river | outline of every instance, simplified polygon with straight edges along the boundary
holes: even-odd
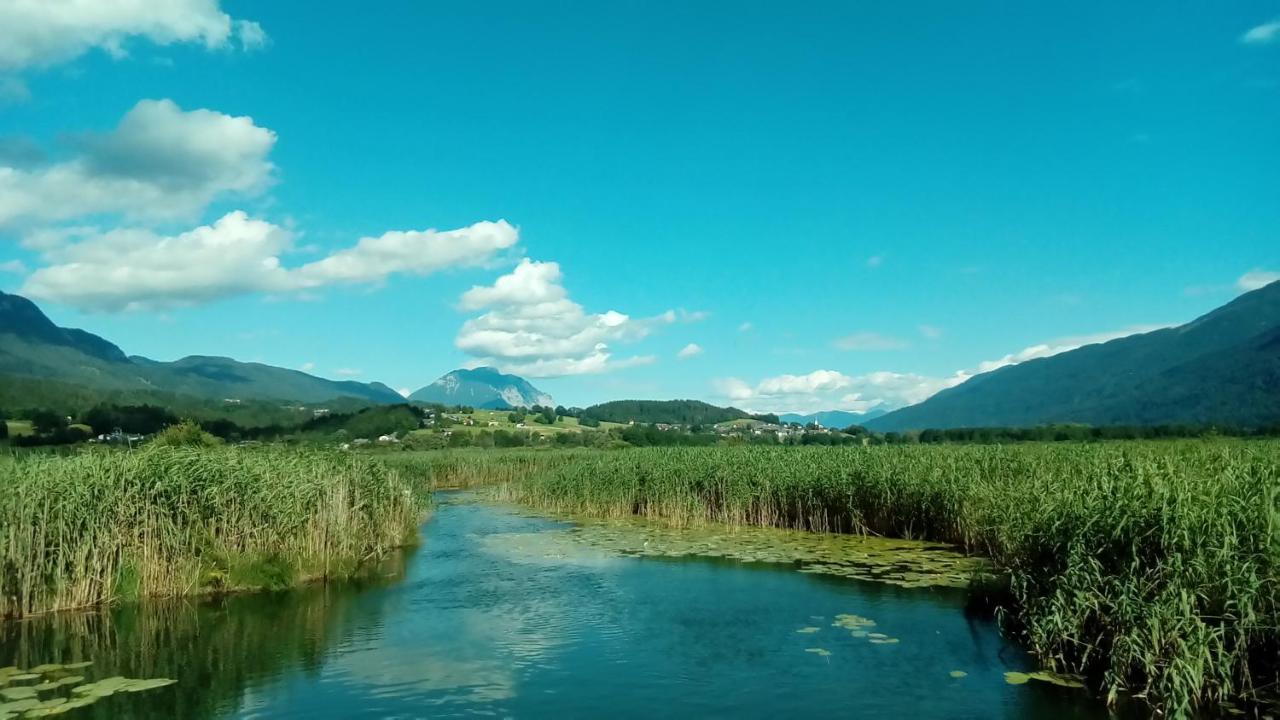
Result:
[[[382,578],[354,584],[192,601],[149,602],[98,612],[63,614],[0,625],[0,664],[31,665],[75,659],[94,660],[85,676],[172,677],[176,684],[143,692],[113,694],[67,717],[257,718],[572,717],[726,717],[1092,718],[1106,714],[1081,691],[1035,682],[1011,686],[1003,673],[1035,668],[1028,656],[1002,639],[993,623],[965,616],[963,591],[950,588],[908,588],[798,572],[787,566],[713,559],[630,557],[587,549],[583,553],[544,552],[536,539],[563,535],[565,524],[449,494],[423,530],[422,547],[381,567]]]

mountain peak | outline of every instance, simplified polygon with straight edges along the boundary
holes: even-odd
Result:
[[[535,405],[548,406],[555,405],[552,397],[536,388],[526,380],[516,375],[504,374],[496,367],[482,366],[477,368],[452,370],[429,385],[418,390],[408,397],[413,401],[439,403],[449,405],[464,405],[482,408],[526,407]]]

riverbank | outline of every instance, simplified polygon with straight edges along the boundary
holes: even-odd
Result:
[[[180,596],[253,589],[280,589],[322,579],[341,579],[357,575],[362,567],[416,540],[416,533],[429,508],[429,487],[413,475],[367,458],[338,452],[267,447],[154,447],[132,452],[100,451],[67,456],[35,455],[0,460],[0,617],[15,617],[145,597]]]
[[[578,455],[570,462],[525,456],[512,466],[533,467],[522,479],[503,482],[496,491],[500,498],[552,511],[604,517],[644,516],[683,526],[707,522],[874,534],[949,542],[988,558],[1007,581],[1009,601],[1002,610],[1005,629],[1055,671],[1082,675],[1113,701],[1121,693],[1141,697],[1168,715],[1186,716],[1201,708],[1275,692],[1280,675],[1280,444],[1267,442],[1189,441],[1074,445],[840,448],[742,448],[648,449]]]

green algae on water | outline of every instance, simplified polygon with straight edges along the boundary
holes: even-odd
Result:
[[[936,543],[855,535],[805,532],[765,527],[732,527],[711,523],[695,527],[675,528],[656,521],[635,517],[604,520],[571,516],[556,516],[578,523],[575,527],[561,532],[590,547],[616,554],[646,557],[712,557],[749,563],[785,564],[803,573],[830,575],[906,587],[967,587],[972,576],[984,568],[984,561],[960,553],[952,546]]]

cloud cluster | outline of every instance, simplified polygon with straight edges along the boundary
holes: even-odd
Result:
[[[481,222],[455,230],[397,230],[366,238],[313,262],[287,268],[283,257],[294,248],[294,231],[236,210],[209,224],[178,233],[155,230],[156,225],[200,216],[216,199],[257,194],[272,184],[276,169],[269,159],[277,135],[246,118],[203,109],[185,111],[170,100],[143,100],[133,107],[112,131],[78,137],[72,157],[48,163],[41,149],[22,139],[0,143],[0,228],[21,234],[24,247],[38,254],[43,264],[27,277],[20,291],[34,298],[62,303],[88,311],[157,309],[196,304],[247,293],[296,293],[338,284],[378,283],[395,274],[426,275],[446,268],[481,265],[518,243],[518,231],[505,221]],[[103,230],[96,222],[112,223],[124,219],[126,225]]]
[[[1245,32],[1240,38],[1241,43],[1251,45],[1264,45],[1280,40],[1280,18],[1254,27]]]
[[[29,275],[20,292],[36,299],[54,301],[88,311],[154,310],[196,304],[252,292],[291,293],[339,284],[376,282],[398,273],[424,275],[444,268],[481,263],[518,242],[518,231],[505,221],[481,222],[454,231],[394,231],[375,238],[365,238],[320,260],[291,268],[284,265],[281,257],[294,247],[294,232],[263,220],[252,218],[242,211],[232,211],[211,224],[171,236],[145,229],[116,229],[101,233],[88,227],[38,235],[42,258],[48,264]]]
[[[1254,269],[1242,275],[1237,281],[1236,286],[1238,290],[1245,292],[1259,289],[1273,282],[1280,280],[1280,272],[1258,269]]]
[[[8,0],[0,4],[0,70],[18,70],[49,65],[70,60],[92,49],[101,49],[115,57],[126,56],[125,42],[131,37],[141,37],[160,45],[179,43],[199,43],[210,49],[238,46],[248,50],[258,47],[267,41],[265,32],[256,22],[234,19],[221,9],[217,0],[20,0]]]
[[[613,310],[590,314],[570,298],[562,283],[561,269],[556,262],[540,262],[524,259],[516,268],[489,286],[475,286],[461,296],[459,310],[483,313],[465,322],[455,340],[456,347],[475,358],[477,364],[495,365],[509,372],[539,378],[598,373],[653,362],[653,356],[637,356],[614,359],[611,344],[633,342],[648,336],[656,326],[676,321],[680,316],[673,311],[653,318],[637,319]]]
[[[963,382],[964,377],[938,378],[914,374],[883,371],[857,376],[851,376],[832,370],[817,370],[804,375],[782,375],[763,379],[754,386],[734,377],[714,382],[717,392],[729,402],[752,411],[763,412],[797,412],[804,413],[835,409],[862,412],[878,407],[898,407],[916,403],[947,387]]]
[[[835,409],[862,412],[877,407],[891,409],[919,403],[940,391],[961,384],[975,375],[1034,359],[1047,357],[1088,345],[1159,329],[1160,325],[1139,325],[1117,331],[1063,338],[1031,346],[997,359],[982,362],[973,368],[960,370],[948,376],[934,376],[886,371],[879,371],[853,377],[833,370],[817,370],[805,375],[782,375],[763,379],[753,385],[737,378],[720,379],[713,383],[717,394],[731,403],[755,412],[810,412]]]
[[[194,218],[215,199],[226,195],[258,193],[270,184],[275,168],[267,158],[277,139],[273,131],[257,126],[250,117],[236,117],[205,109],[184,111],[170,100],[142,100],[127,113],[113,131],[80,137],[73,157],[55,163],[34,163],[38,150],[28,147],[21,156],[15,151],[0,157],[0,227],[53,222],[103,214],[120,214],[131,220],[165,220]]]

